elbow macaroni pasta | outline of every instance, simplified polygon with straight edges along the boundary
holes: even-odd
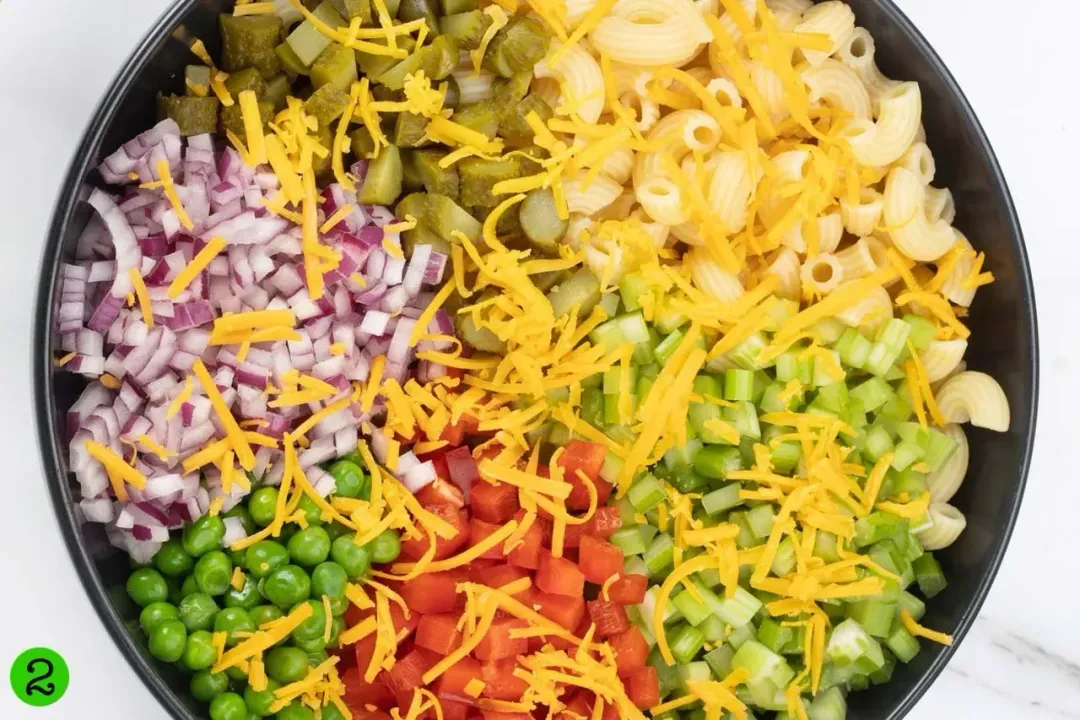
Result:
[[[928,382],[933,383],[948,377],[960,364],[966,351],[968,344],[967,340],[961,339],[954,339],[950,340],[932,340],[927,347],[920,351],[919,355],[927,375]]]
[[[549,64],[545,61],[538,63],[534,70],[536,77],[543,78],[551,77],[558,80],[560,87],[560,96],[556,108],[561,105],[575,108],[574,112],[586,123],[595,124],[602,113],[605,100],[604,89],[605,83],[599,64],[591,54],[578,44],[571,47],[561,48],[561,54],[555,62]]]
[[[701,22],[697,8],[688,0],[619,0],[608,16],[601,20],[589,35],[590,42],[597,51],[625,64],[643,66],[668,65],[680,67],[694,57],[703,45],[711,40],[711,34]]]
[[[871,235],[879,225],[884,211],[884,202],[882,196],[871,188],[862,188],[859,194],[858,202],[851,202],[847,197],[840,200],[841,213],[845,230],[852,235],[861,238]]]
[[[959,537],[966,527],[967,523],[965,516],[954,507],[946,503],[932,503],[927,511],[931,522],[930,526],[915,533],[923,550],[932,551],[942,550],[952,545]]]
[[[930,221],[926,214],[926,188],[913,173],[897,166],[889,174],[885,189],[883,218],[893,242],[903,254],[912,259],[926,262],[936,260],[948,252],[956,241],[956,231],[943,220]]]
[[[1000,385],[989,375],[975,371],[965,371],[947,380],[937,393],[937,402],[946,421],[958,423],[969,422],[976,426],[1000,432],[1008,431],[1010,423],[1010,413],[1008,401]]]
[[[848,5],[837,0],[831,0],[814,5],[803,13],[802,21],[795,26],[794,32],[824,34],[829,38],[830,46],[829,51],[811,50],[803,50],[803,54],[812,66],[820,65],[830,55],[836,52],[851,36],[855,30],[855,14]]]
[[[823,296],[835,290],[844,279],[842,266],[837,257],[829,253],[822,253],[804,262],[800,274],[803,291],[818,296]]]
[[[921,120],[922,106],[921,93],[917,83],[907,82],[887,91],[880,97],[877,121],[855,120],[846,126],[844,133],[859,164],[874,167],[889,165],[902,156],[914,141]]]
[[[810,67],[803,72],[802,77],[809,91],[809,101],[814,102],[823,102],[850,113],[855,120],[868,121],[872,119],[872,104],[869,92],[856,73],[850,68],[836,60],[827,57],[820,65]]]
[[[950,501],[959,489],[963,482],[967,473],[970,457],[970,450],[966,435],[960,425],[953,423],[942,426],[941,431],[958,444],[952,454],[940,468],[927,477],[927,484],[930,497],[932,503],[945,503]]]
[[[698,247],[691,250],[688,256],[692,279],[697,287],[705,292],[714,299],[723,302],[733,302],[745,292],[737,277],[722,268],[711,256],[710,252],[705,247]]]
[[[776,294],[781,297],[792,299],[799,299],[801,295],[801,272],[800,261],[797,253],[789,248],[782,248],[767,269],[765,273],[777,276],[779,280],[779,285]]]
[[[601,174],[591,182],[586,185],[584,176],[563,181],[563,185],[567,203],[570,212],[586,215],[593,215],[611,204],[622,195],[623,189],[622,185]]]

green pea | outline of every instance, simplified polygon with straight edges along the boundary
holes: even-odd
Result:
[[[373,563],[382,564],[393,562],[399,557],[401,550],[401,544],[399,536],[397,532],[391,529],[387,529],[370,542],[370,549]]]
[[[287,549],[293,562],[301,566],[312,567],[326,560],[329,555],[331,544],[330,537],[322,527],[317,525],[313,525],[299,531],[289,540]]]
[[[348,576],[343,567],[334,561],[320,563],[312,572],[311,578],[312,582],[312,592],[315,597],[328,596],[332,601],[345,598],[346,588],[348,581]]]
[[[246,562],[246,557],[247,549],[242,549],[240,550],[231,550],[227,553],[231,561],[235,567],[244,567]]]
[[[193,594],[199,593],[200,591],[193,575],[188,575],[184,580],[181,586],[181,590],[180,592],[181,598],[185,598]]]
[[[359,451],[359,449],[355,449],[337,459],[340,461],[346,461],[351,462],[360,467],[364,462],[363,457]]]
[[[179,618],[189,632],[209,629],[212,625],[219,608],[215,601],[206,593],[198,592],[187,596],[181,602],[179,608]]]
[[[228,688],[229,680],[225,673],[213,673],[208,670],[199,670],[192,675],[190,683],[190,690],[194,699],[203,702],[209,702]]]
[[[154,657],[165,662],[173,663],[180,659],[183,653],[187,637],[187,630],[179,620],[166,620],[156,626],[149,636],[149,650]]]
[[[310,597],[311,587],[310,579],[303,569],[295,565],[287,565],[274,571],[265,579],[262,589],[262,594],[271,602],[281,608],[288,608]]]
[[[322,510],[309,496],[305,494],[301,498],[298,504],[298,510],[304,512],[306,521],[309,526],[315,526],[320,525],[324,522],[321,517]]]
[[[181,576],[190,572],[194,565],[194,559],[185,551],[181,540],[173,538],[165,542],[154,556],[153,563],[162,574],[174,577]]]
[[[177,607],[167,602],[154,602],[144,608],[141,612],[139,618],[139,623],[144,632],[148,635],[161,623],[165,621],[179,619],[179,614]]]
[[[292,523],[288,523],[282,527],[280,534],[276,540],[283,545],[287,545],[288,540],[300,529],[299,525]]]
[[[358,463],[348,459],[341,459],[333,464],[328,471],[335,478],[336,484],[334,494],[340,497],[370,499],[370,485],[366,475]]]
[[[272,648],[265,656],[265,668],[268,676],[280,683],[286,684],[303,679],[309,672],[308,658],[306,653],[298,648],[284,646]]]
[[[204,555],[197,561],[193,573],[201,591],[212,596],[223,595],[230,587],[233,570],[232,564],[227,555],[218,549]]]
[[[326,531],[327,531],[328,535],[332,541],[341,536],[351,532],[350,529],[338,522],[339,521],[334,521],[323,526]]]
[[[205,630],[199,630],[188,635],[181,660],[184,666],[192,670],[200,670],[208,668],[213,664],[216,658],[217,651],[214,646],[211,633]]]
[[[324,606],[320,600],[310,599],[304,602],[311,608],[312,613],[291,632],[295,641],[310,640],[317,638],[322,639],[328,620]],[[299,607],[302,603],[291,609],[290,613]]]
[[[250,574],[258,579],[264,578],[278,568],[288,564],[289,560],[289,553],[283,545],[277,542],[269,540],[264,540],[256,543],[247,549],[245,560],[245,567]]]
[[[229,679],[235,681],[233,686],[237,687],[239,683],[247,682],[247,674],[243,668],[237,666],[233,666],[226,669],[225,672]]]
[[[253,633],[256,629],[255,623],[243,608],[231,607],[219,611],[214,620],[214,632],[226,632],[226,645],[231,647],[247,636],[236,637],[236,632]]]
[[[247,720],[248,711],[244,699],[238,694],[231,692],[227,692],[219,695],[212,700],[210,704],[209,712],[211,720]]]
[[[314,720],[314,713],[307,707],[298,701],[294,701],[280,710],[276,716],[276,720]]]
[[[183,549],[190,555],[194,557],[200,557],[211,551],[221,547],[225,531],[223,520],[219,517],[207,514],[198,519],[184,530],[182,537]]]
[[[276,514],[276,509],[279,492],[277,487],[268,486],[259,488],[252,492],[248,500],[248,511],[252,520],[257,526],[266,527],[272,522]]]
[[[293,642],[296,647],[308,654],[324,650],[328,646],[326,640],[321,636],[302,640],[293,637]]]
[[[180,578],[165,575],[165,579],[168,589],[168,601],[172,604],[177,606],[184,596],[182,590],[182,583]]]
[[[325,649],[321,649],[307,653],[308,662],[311,667],[317,667],[328,659],[329,655]]]
[[[267,623],[280,618],[284,616],[283,610],[273,605],[259,605],[249,611],[249,615],[257,627],[260,627]]]
[[[222,515],[227,518],[232,517],[239,518],[246,534],[253,534],[257,528],[247,508],[243,504],[238,504]]]
[[[165,602],[168,598],[168,586],[163,577],[156,569],[145,567],[135,570],[129,577],[126,584],[127,593],[136,604],[143,607],[155,602]]]
[[[327,647],[332,648],[336,648],[338,645],[339,637],[345,626],[345,621],[343,617],[338,616],[334,616],[331,621],[332,622],[330,638],[327,642]]]
[[[260,603],[262,599],[258,589],[257,584],[251,577],[245,576],[244,586],[238,590],[231,586],[225,595],[224,603],[226,607],[238,607],[249,610],[255,607]]]
[[[321,711],[321,720],[345,720],[345,716],[339,711],[335,705],[332,704],[324,706]]]
[[[281,686],[278,682],[268,678],[267,681],[267,687],[261,691],[255,691],[249,685],[245,688],[243,696],[248,710],[259,717],[266,717],[274,714],[270,709],[276,699],[273,692]]]
[[[351,579],[356,579],[362,576],[369,570],[371,562],[370,552],[367,547],[357,546],[355,542],[355,533],[344,535],[333,541],[331,548],[331,558],[340,565]]]

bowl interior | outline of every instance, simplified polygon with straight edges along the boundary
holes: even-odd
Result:
[[[889,0],[849,0],[859,20],[875,37],[879,65],[889,77],[920,82],[928,140],[937,160],[936,185],[950,187],[956,199],[958,227],[987,258],[985,268],[994,272],[996,283],[980,290],[967,323],[972,330],[968,366],[991,373],[1003,386],[1013,411],[1012,428],[1006,435],[970,428],[971,475],[953,502],[967,515],[968,527],[957,544],[939,555],[950,583],[948,589],[928,603],[924,624],[963,636],[980,607],[1005,550],[1019,506],[1033,441],[1037,390],[1037,345],[1034,301],[1026,255],[1012,203],[995,158],[971,110],[951,76],[923,38]],[[180,92],[184,66],[193,61],[184,40],[203,38],[213,55],[217,49],[216,16],[228,4],[222,0],[184,0],[172,8],[139,48],[99,106],[63,186],[44,257],[35,340],[35,387],[38,425],[47,476],[61,528],[88,593],[104,623],[137,672],[176,718],[204,712],[189,696],[186,676],[150,657],[137,626],[137,611],[122,588],[129,566],[126,557],[108,545],[100,525],[79,525],[71,510],[76,487],[67,472],[67,448],[59,430],[64,413],[83,387],[76,376],[54,370],[50,357],[59,340],[52,331],[58,262],[73,256],[76,241],[91,212],[80,200],[97,179],[92,170],[102,156],[156,122],[155,95],[160,90]],[[943,667],[954,649],[928,644],[911,664],[898,666],[891,683],[849,696],[851,718],[900,718],[916,702]]]

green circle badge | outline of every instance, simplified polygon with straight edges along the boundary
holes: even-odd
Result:
[[[57,702],[65,693],[68,687],[70,678],[67,664],[57,652],[47,648],[37,647],[25,651],[16,658],[10,670],[10,679],[12,690],[20,700],[30,706],[43,707]]]

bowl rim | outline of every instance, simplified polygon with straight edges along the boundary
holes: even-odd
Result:
[[[36,305],[32,350],[33,391],[38,442],[52,504],[72,563],[102,624],[130,666],[162,706],[176,720],[190,718],[189,711],[140,650],[114,608],[82,538],[71,489],[61,470],[61,452],[51,401],[53,394],[53,368],[50,344],[53,311],[52,304],[61,247],[93,159],[122,102],[147,62],[199,0],[178,0],[158,18],[109,85],[90,117],[59,190],[43,251]],[[1004,196],[1010,234],[1015,239],[1026,326],[1032,348],[1029,371],[1032,379],[1031,394],[1026,413],[1029,431],[1022,445],[1018,482],[998,545],[954,632],[954,645],[944,648],[898,703],[888,720],[899,720],[909,713],[937,679],[966,636],[983,605],[1010,544],[1026,488],[1036,432],[1040,380],[1037,311],[1029,258],[1013,197],[982,124],[957,81],[925,36],[892,0],[875,0],[890,22],[909,35],[957,102],[991,168],[991,181]]]

